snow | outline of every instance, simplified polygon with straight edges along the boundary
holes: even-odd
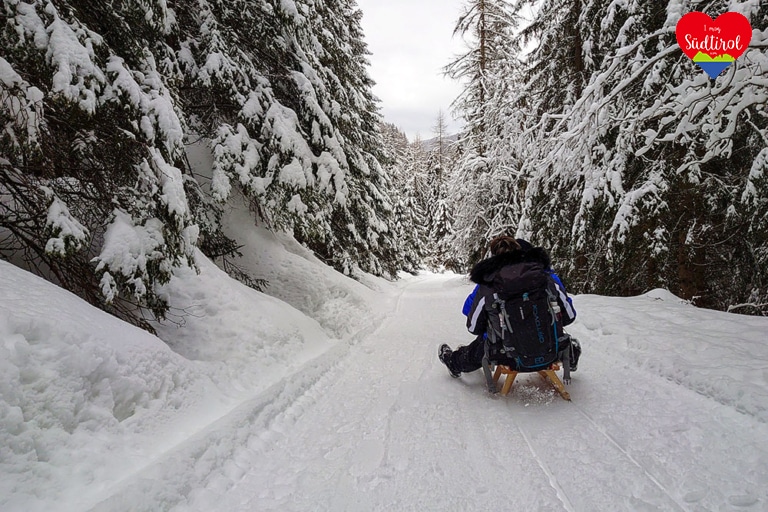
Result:
[[[19,146],[19,138],[13,127],[25,132],[25,137],[31,146],[37,145],[39,137],[42,107],[43,93],[37,87],[31,86],[17,73],[9,62],[0,57],[0,82],[3,86],[3,90],[0,96],[0,106],[4,111],[6,119],[2,130],[11,140],[14,146]],[[23,91],[23,99],[19,92]],[[18,88],[22,91],[13,91]]]
[[[51,203],[48,208],[46,227],[54,232],[56,236],[50,238],[46,244],[45,252],[62,256],[66,255],[68,247],[72,247],[75,250],[79,250],[83,241],[88,237],[88,230],[72,216],[66,204],[56,197],[50,189],[43,187],[47,194],[53,195]]]
[[[267,111],[266,121],[270,126],[273,131],[275,137],[278,141],[278,146],[283,153],[290,154],[294,154],[308,165],[312,160],[314,156],[306,141],[301,134],[299,126],[299,122],[295,112],[277,103],[273,103]]]
[[[220,126],[218,136],[214,144],[213,151],[215,158],[211,160],[213,171],[211,187],[212,195],[217,201],[224,202],[229,196],[232,190],[229,177],[225,168],[228,164],[232,164],[233,169],[241,184],[259,194],[264,194],[271,183],[271,178],[254,177],[250,172],[259,165],[259,153],[261,145],[249,136],[245,126],[238,124],[234,131],[230,125]],[[201,155],[208,154],[205,145],[199,144],[195,152]]]
[[[12,88],[20,85],[24,82],[22,78],[4,58],[0,57],[0,82],[2,82],[5,88],[11,89]]]
[[[158,170],[158,179],[162,191],[161,198],[167,208],[168,212],[174,216],[178,225],[183,225],[183,221],[189,210],[185,191],[183,178],[180,170],[166,162],[161,152],[156,148],[150,148],[150,153],[153,158],[154,163]]]
[[[245,244],[236,263],[269,283],[264,293],[242,286],[197,252],[198,272],[180,269],[161,291],[173,306],[167,322],[155,325],[159,338],[107,315],[61,289],[0,260],[0,511],[350,511],[511,509],[556,511],[765,510],[768,505],[768,344],[768,319],[698,309],[662,289],[626,299],[579,294],[573,298],[580,317],[567,330],[581,341],[584,353],[569,389],[573,402],[562,401],[537,375],[521,375],[507,398],[486,394],[480,371],[453,380],[435,355],[441,342],[455,346],[470,342],[460,310],[470,286],[465,277],[449,273],[405,276],[395,284],[362,274],[357,282],[331,270],[289,236],[254,227],[244,207],[228,210],[224,225]]]
[[[45,11],[54,17],[53,22],[46,29],[49,35],[48,52],[47,56],[52,67],[56,68],[52,82],[52,89],[53,93],[60,92],[68,99],[80,103],[81,108],[91,114],[95,113],[97,105],[97,95],[100,90],[105,78],[102,72],[93,61],[95,55],[92,43],[101,44],[100,37],[79,27],[72,27],[59,17],[52,4],[48,4]],[[84,45],[79,39],[85,39]],[[93,81],[89,86],[88,81]]]
[[[299,195],[295,193],[291,198],[286,204],[286,209],[299,215],[303,215],[307,213],[309,209],[302,201]]]
[[[114,213],[114,218],[108,226],[104,236],[104,244],[101,254],[93,260],[97,263],[96,271],[104,269],[119,272],[129,281],[138,298],[146,293],[144,281],[151,282],[148,276],[148,266],[160,262],[160,266],[167,267],[167,262],[162,262],[163,253],[159,250],[165,243],[162,222],[156,218],[148,219],[144,225],[135,225],[128,214],[116,209]],[[102,282],[102,288],[105,298],[110,302],[115,298],[117,291],[114,282],[108,272]],[[131,277],[137,275],[143,277]]]
[[[154,69],[155,65],[148,56],[148,69],[142,72],[133,72],[126,67],[123,59],[114,55],[109,58],[106,69],[112,76],[112,81],[105,94],[105,99],[111,99],[113,95],[122,96],[134,107],[145,113],[141,118],[141,129],[144,136],[151,141],[155,138],[158,132],[163,136],[166,149],[171,153],[176,146],[181,144],[184,136],[181,122],[174,109],[174,103],[162,80]]]
[[[301,163],[294,157],[289,164],[283,166],[279,174],[279,180],[280,182],[296,188],[303,189],[307,186],[307,176]]]
[[[752,202],[753,204],[759,202],[759,195],[756,183],[762,179],[766,168],[768,168],[768,148],[763,148],[755,158],[751,168],[749,176],[746,182],[744,190],[740,201],[745,204]]]

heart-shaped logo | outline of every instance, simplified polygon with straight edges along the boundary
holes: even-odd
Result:
[[[676,25],[676,35],[678,43],[683,52],[707,73],[711,78],[715,78],[741,55],[747,49],[752,37],[752,30],[749,20],[742,14],[735,12],[728,12],[719,16],[714,20],[704,12],[690,12],[682,17]]]

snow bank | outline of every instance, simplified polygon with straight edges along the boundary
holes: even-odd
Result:
[[[265,293],[284,301],[318,322],[330,336],[344,338],[379,324],[387,307],[381,302],[387,300],[379,291],[391,288],[392,284],[385,280],[367,275],[359,277],[364,284],[343,275],[324,264],[311,252],[286,234],[275,234],[264,228],[253,226],[253,217],[242,202],[242,198],[237,201],[233,199],[231,203],[238,205],[230,210],[222,222],[228,227],[226,233],[244,246],[240,249],[244,257],[234,260],[237,264],[253,272],[256,277],[266,279],[269,283]]]
[[[84,488],[96,482],[114,479],[133,468],[142,452],[135,444],[143,431],[158,437],[160,442],[170,442],[163,426],[194,410],[203,397],[214,398],[221,397],[202,370],[173,352],[159,339],[94,308],[75,296],[4,261],[0,263],[0,387],[0,510],[61,510],[62,501],[76,507]]]
[[[767,318],[733,314],[698,308],[664,290],[653,290],[637,297],[619,298],[583,295],[574,300],[580,317],[571,332],[579,339],[584,339],[585,353],[599,353],[614,358],[617,369],[630,366],[652,373],[756,418],[761,422],[768,423],[768,380],[765,373],[765,363],[768,359],[768,346],[766,342]],[[590,357],[585,357],[584,367],[588,369]]]
[[[303,364],[327,350],[339,340],[328,337],[318,322],[282,301],[247,287],[233,280],[199,252],[197,258],[200,274],[191,269],[177,270],[171,282],[163,290],[169,297],[172,309],[165,323],[154,323],[158,334],[175,351],[188,360],[206,362],[212,379],[235,394],[242,390],[252,393],[273,384],[288,372],[294,371]]]
[[[301,372],[303,366],[333,349],[341,353],[383,317],[372,290],[326,267],[287,235],[279,237],[251,227],[242,263],[253,276],[268,278],[273,297],[235,282],[198,251],[196,255],[200,273],[181,268],[162,290],[172,306],[167,322],[155,324],[159,338],[127,324],[95,308],[70,293],[0,260],[0,435],[0,511],[84,510],[111,494],[120,481],[141,470],[247,400]],[[387,287],[384,281],[368,278],[369,283]],[[250,220],[235,230],[247,232]]]

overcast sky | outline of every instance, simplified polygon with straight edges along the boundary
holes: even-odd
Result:
[[[458,83],[442,75],[442,68],[464,49],[461,37],[451,37],[463,3],[463,0],[356,0],[363,13],[362,25],[369,50],[374,54],[368,57],[371,63],[369,72],[376,84],[372,92],[381,100],[381,111],[386,121],[395,124],[412,140],[418,133],[424,140],[432,137],[438,113],[442,108],[451,133],[459,128],[459,123],[454,119],[449,107],[461,90]]]

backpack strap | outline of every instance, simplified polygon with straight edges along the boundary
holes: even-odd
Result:
[[[506,308],[506,304],[504,300],[499,297],[498,293],[494,293],[493,297],[494,299],[494,308],[498,309],[499,322],[501,329],[501,334],[500,339],[503,340],[505,339],[505,333],[513,334],[514,330]],[[527,294],[524,295],[527,297]]]
[[[557,301],[557,296],[547,287],[546,291],[548,298],[549,307],[552,318],[552,322],[556,323],[558,317],[561,313],[561,309]]]
[[[570,335],[565,332],[562,338],[564,341],[564,345],[567,345],[563,350],[559,352],[560,362],[561,360],[563,371],[563,378],[562,380],[564,384],[570,384],[571,379],[570,374],[571,369],[572,355],[571,355],[573,350]]]
[[[557,328],[558,316],[561,312],[561,309],[557,301],[557,297],[547,288],[546,292],[548,297],[548,303],[550,314],[552,320],[553,332],[556,346],[556,350],[559,350],[559,341],[557,332]]]
[[[557,334],[557,322],[558,316],[561,312],[561,309],[557,301],[556,295],[547,288],[549,307],[551,313],[557,350],[558,350],[558,354],[564,355],[566,357],[559,356],[563,365],[563,381],[565,384],[569,384],[571,380],[570,374],[571,366],[571,350],[570,338],[567,334],[563,336],[564,340],[568,339],[568,346],[562,351],[559,350],[559,346],[560,340]]]
[[[490,342],[489,337],[486,336],[484,340],[484,356],[482,360],[482,366],[484,374],[486,379],[488,391],[493,394],[497,393],[498,391],[496,383],[493,378],[490,367]]]
[[[493,296],[494,301],[492,307],[498,315],[501,332],[499,333],[489,324],[484,341],[484,355],[482,361],[482,367],[486,379],[488,391],[493,394],[497,393],[498,389],[493,377],[490,366],[490,344],[498,342],[502,344],[501,350],[503,351],[503,342],[506,332],[512,333],[513,331],[510,319],[507,313],[504,300],[499,297],[498,293],[494,293]]]

